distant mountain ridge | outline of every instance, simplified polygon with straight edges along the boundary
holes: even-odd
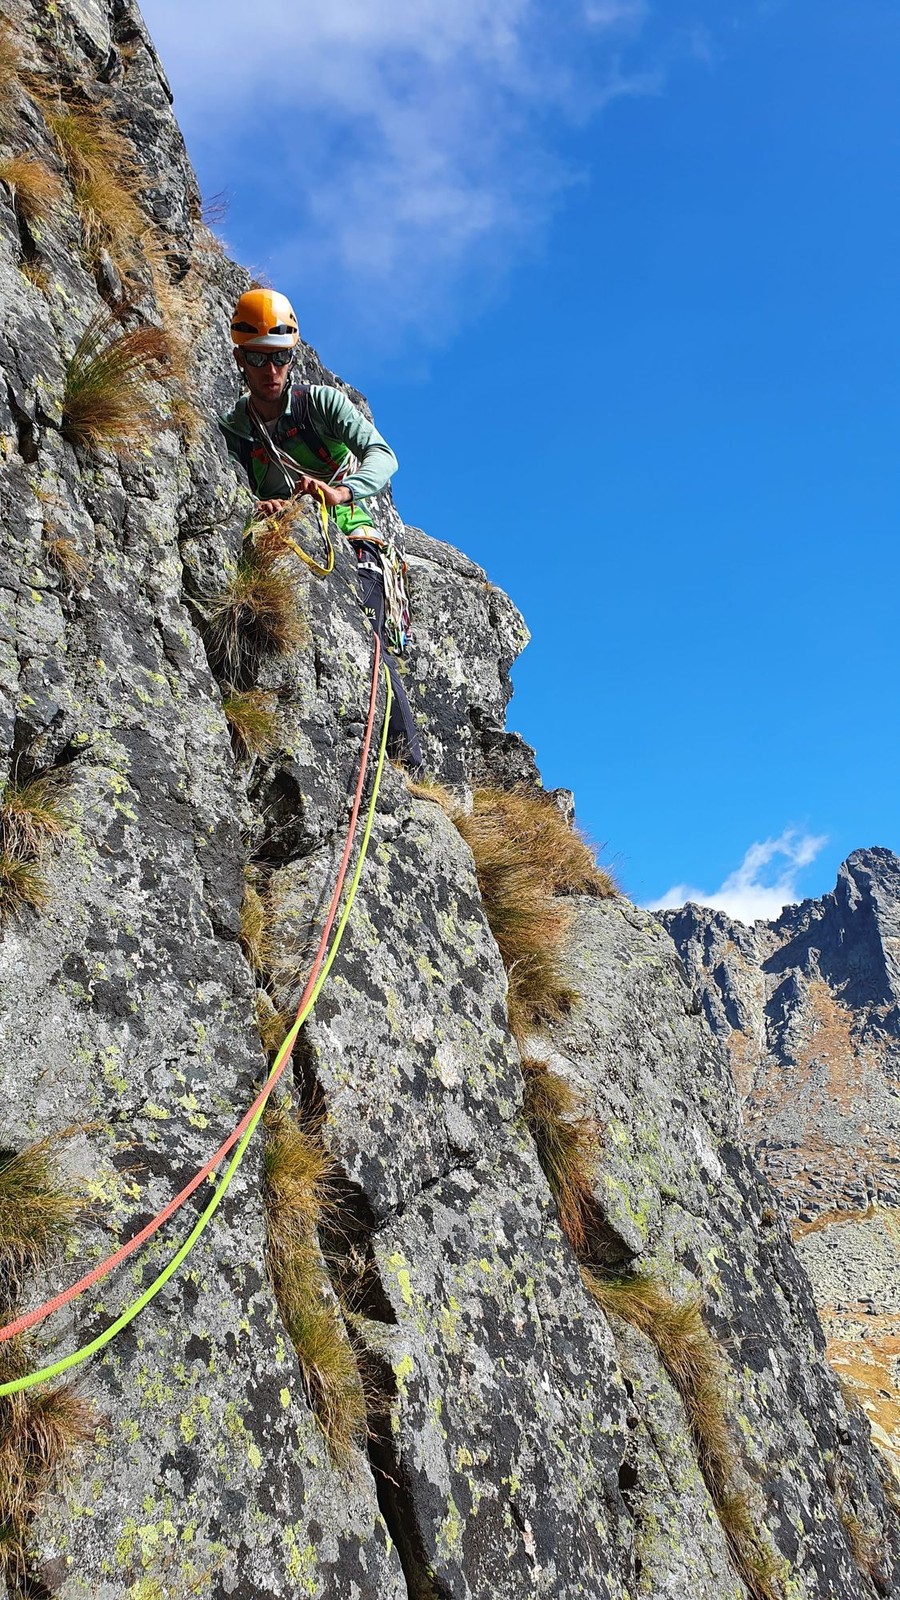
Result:
[[[887,848],[855,850],[841,866],[833,892],[784,909],[778,918],[747,926],[718,911],[693,905],[660,914],[681,955],[698,1004],[729,1053],[743,1104],[745,1137],[794,1216],[793,1236],[812,1283],[832,1365],[866,1411],[875,1440],[900,1468],[900,858]]]
[[[887,848],[855,850],[840,867],[833,892],[784,909],[777,919],[744,925],[720,911],[692,905],[659,914],[677,948],[712,1029],[729,1050],[743,1103],[747,1133],[767,1173],[802,1219],[809,1220],[829,1210],[854,1210],[873,1203],[900,1205],[900,858]]]

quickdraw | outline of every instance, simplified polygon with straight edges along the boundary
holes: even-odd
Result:
[[[345,904],[332,943],[325,954],[344,884],[357,826],[374,721],[381,654],[380,643],[375,636],[370,703],[353,804],[334,889],[313,965],[293,1025],[279,1050],[262,1090],[228,1138],[189,1182],[141,1231],[76,1283],[47,1302],[0,1328],[0,1341],[10,1339],[52,1314],[104,1277],[156,1232],[184,1203],[237,1143],[232,1159],[188,1237],[150,1286],[93,1340],[58,1361],[0,1385],[0,1397],[11,1395],[61,1375],[103,1349],[152,1301],[179,1268],[211,1220],[231,1182],[269,1098],[290,1059],[299,1030],[313,1008],[338,951],[353,906],[369,844],[384,763],[392,698],[390,675],[383,666],[386,702],[376,769],[360,850]]]

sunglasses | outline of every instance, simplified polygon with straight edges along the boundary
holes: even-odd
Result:
[[[293,350],[289,349],[261,350],[244,349],[242,355],[247,364],[253,368],[260,369],[270,362],[277,368],[286,366],[293,359]]]

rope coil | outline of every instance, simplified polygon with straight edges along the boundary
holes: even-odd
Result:
[[[335,559],[334,548],[330,537],[328,525],[328,508],[322,487],[317,483],[315,489],[322,525],[322,534],[327,553],[325,566],[320,565],[295,541],[287,535],[282,535],[285,547],[298,557],[318,576],[323,578],[329,576],[334,569]]]

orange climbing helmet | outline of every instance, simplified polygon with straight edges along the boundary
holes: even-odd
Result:
[[[238,301],[232,317],[231,332],[233,343],[238,347],[248,346],[259,349],[275,349],[292,348],[298,343],[299,335],[297,319],[289,300],[283,294],[267,289],[254,289],[243,294]]]

